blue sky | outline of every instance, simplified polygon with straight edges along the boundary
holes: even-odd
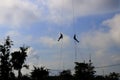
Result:
[[[21,47],[24,43],[25,44],[31,47],[30,48],[28,52],[28,57],[26,63],[28,63],[32,70],[32,65],[41,66],[45,66],[50,69],[62,69],[64,63],[64,69],[73,69],[74,67],[75,55],[75,46],[73,38],[73,36],[76,32],[77,36],[77,37],[80,42],[81,43],[78,43],[76,48],[77,50],[77,61],[82,62],[85,60],[87,63],[89,59],[89,55],[91,54],[93,65],[98,67],[99,66],[104,66],[114,64],[118,64],[120,61],[120,27],[119,28],[120,22],[120,0],[66,0],[15,0],[5,0],[0,2],[0,34],[1,38],[0,39],[1,41],[5,39],[5,37],[9,35],[12,39],[14,41],[14,45],[12,50],[17,50],[20,45]],[[106,74],[113,71],[118,72],[120,72],[119,66],[114,67],[110,68],[105,68],[104,70]],[[59,42],[57,42],[58,36],[59,38],[59,33],[63,33],[63,40]],[[102,74],[103,70],[104,69],[96,69],[98,74]],[[23,74],[24,73],[29,71],[23,70]]]

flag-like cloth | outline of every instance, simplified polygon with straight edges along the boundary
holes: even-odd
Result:
[[[73,39],[77,42],[79,43],[79,41],[76,37],[76,35],[75,33]]]
[[[60,33],[60,38],[59,36],[58,40],[59,42],[62,38],[63,40],[63,35],[64,34]]]

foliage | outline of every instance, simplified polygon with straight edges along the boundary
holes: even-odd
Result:
[[[5,40],[5,42],[4,43],[0,45],[0,63],[1,61],[0,68],[0,79],[4,80],[2,79],[7,80],[9,78],[10,74],[10,73],[12,69],[10,62],[10,49],[13,44],[12,45],[12,40],[11,42],[9,35]]]
[[[99,75],[95,75],[94,67],[91,62],[87,63],[83,63],[75,62],[75,73],[76,74],[72,75],[70,70],[62,70],[64,71],[60,72],[60,75],[50,76],[49,75],[49,70],[44,67],[35,67],[34,65],[34,68],[29,76],[27,75],[22,75],[21,70],[24,67],[29,68],[29,66],[25,64],[25,59],[26,61],[28,47],[22,46],[24,47],[20,47],[18,51],[15,51],[11,53],[11,48],[13,44],[13,42],[10,38],[9,36],[8,36],[3,43],[0,44],[0,80],[119,80],[120,78],[120,74],[118,73],[114,73],[116,72],[110,73],[111,74],[105,76]],[[14,70],[18,70],[18,77],[15,76]]]
[[[91,65],[91,63],[81,63],[75,62],[76,66],[75,67],[75,76],[76,80],[89,80],[87,79],[92,80],[94,79],[94,75],[95,71],[94,70],[94,66]]]
[[[23,67],[23,65],[27,56],[27,52],[26,52],[28,48],[29,47],[24,47],[24,46],[19,48],[21,49],[18,51],[14,51],[16,52],[11,53],[11,51],[10,51],[13,44],[13,42],[10,38],[9,36],[4,40],[6,41],[2,44],[0,44],[0,63],[1,61],[0,66],[0,79],[3,80],[7,80],[13,78],[11,79],[15,78],[15,76],[13,72],[12,73],[13,70],[12,69],[18,70],[19,72],[19,77],[21,74],[21,70]]]
[[[97,75],[99,76],[96,76],[94,80],[105,80],[105,77],[103,76]]]
[[[120,75],[118,74],[120,73],[118,73],[112,72],[114,73],[110,73],[107,77],[106,75],[107,80],[119,80]]]
[[[41,68],[37,67],[34,66],[34,70],[31,72],[31,76],[33,80],[46,80],[46,78],[47,78],[49,74],[48,69],[43,68],[45,67],[39,67]]]
[[[70,70],[63,70],[60,74],[60,80],[72,80],[73,78],[73,77]]]
[[[23,66],[27,66],[26,67],[28,66],[24,65],[25,59],[26,61],[27,53],[26,51],[28,50],[28,47],[23,46],[22,48],[21,46],[19,51],[16,51],[11,54],[12,58],[11,60],[13,68],[16,70],[18,70],[18,77],[20,78],[22,75],[21,70]]]

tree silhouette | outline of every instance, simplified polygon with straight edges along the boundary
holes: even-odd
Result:
[[[1,61],[0,68],[0,79],[3,80],[8,80],[10,75],[10,73],[12,69],[10,62],[10,49],[12,45],[13,45],[11,40],[9,36],[5,39],[5,42],[4,43],[0,45],[0,63]]]
[[[70,70],[63,70],[60,74],[60,80],[72,80],[73,78],[73,77]]]
[[[45,67],[39,67],[41,68],[37,67],[34,66],[34,69],[31,73],[32,80],[46,80],[46,78],[47,78],[49,74],[48,69],[43,68]]]
[[[15,74],[12,72],[10,72],[9,80],[16,80]]]
[[[104,76],[103,76],[97,75],[99,76],[96,76],[94,80],[106,80]]]
[[[92,63],[81,63],[75,62],[76,66],[75,67],[75,76],[76,80],[93,80],[94,78],[94,72],[95,74],[94,67],[90,64]]]
[[[22,48],[21,46],[19,51],[16,51],[11,54],[12,58],[11,60],[13,68],[16,70],[18,70],[18,78],[20,79],[22,75],[21,70],[23,67],[29,68],[28,67],[28,66],[24,64],[27,56],[27,53],[28,47],[23,46]]]
[[[60,75],[53,76],[49,76],[49,74],[48,69],[47,69],[44,67],[35,67],[34,65],[34,68],[30,74],[31,74],[30,76],[26,75],[22,75],[21,70],[24,67],[28,68],[28,65],[25,64],[25,59],[26,61],[28,47],[22,46],[24,47],[20,47],[18,51],[15,51],[11,53],[11,51],[10,51],[13,44],[13,42],[10,38],[9,35],[2,44],[1,42],[0,45],[0,80],[60,80],[58,79],[63,80],[119,80],[120,76],[120,74],[118,73],[113,72],[106,76],[98,75],[93,75],[95,74],[94,67],[94,65],[93,67],[91,61],[88,62],[90,63],[85,63],[85,62],[83,63],[75,62],[76,66],[75,67],[75,73],[76,74],[72,75],[70,70],[63,70],[60,74]],[[13,71],[15,70],[18,70],[18,77],[16,77]]]
[[[28,76],[30,75],[23,75],[21,79],[22,80],[30,80],[32,79]]]
[[[107,80],[119,80],[120,76],[119,73],[111,72],[113,73],[111,73],[107,76],[106,77]]]

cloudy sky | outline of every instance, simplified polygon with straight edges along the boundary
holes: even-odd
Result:
[[[50,69],[74,69],[75,53],[77,54],[77,61],[82,62],[85,60],[87,63],[90,58],[90,54],[94,66],[98,67],[101,66],[111,65],[120,63],[120,9],[120,0],[4,0],[0,2],[0,42],[4,40],[6,36],[8,36],[9,35],[14,42],[13,50],[17,50],[18,47],[23,45],[24,44],[28,46],[30,46],[26,63],[32,66],[32,65],[41,66],[45,66]],[[104,69],[105,74],[106,73],[113,72],[113,71],[118,72],[120,72],[119,66],[116,66],[112,67],[96,69],[98,73],[102,74]],[[78,39],[80,42],[75,45],[73,38],[74,33],[75,34],[76,34]],[[57,40],[59,36],[59,32],[63,34],[63,38],[64,39],[59,42]]]

